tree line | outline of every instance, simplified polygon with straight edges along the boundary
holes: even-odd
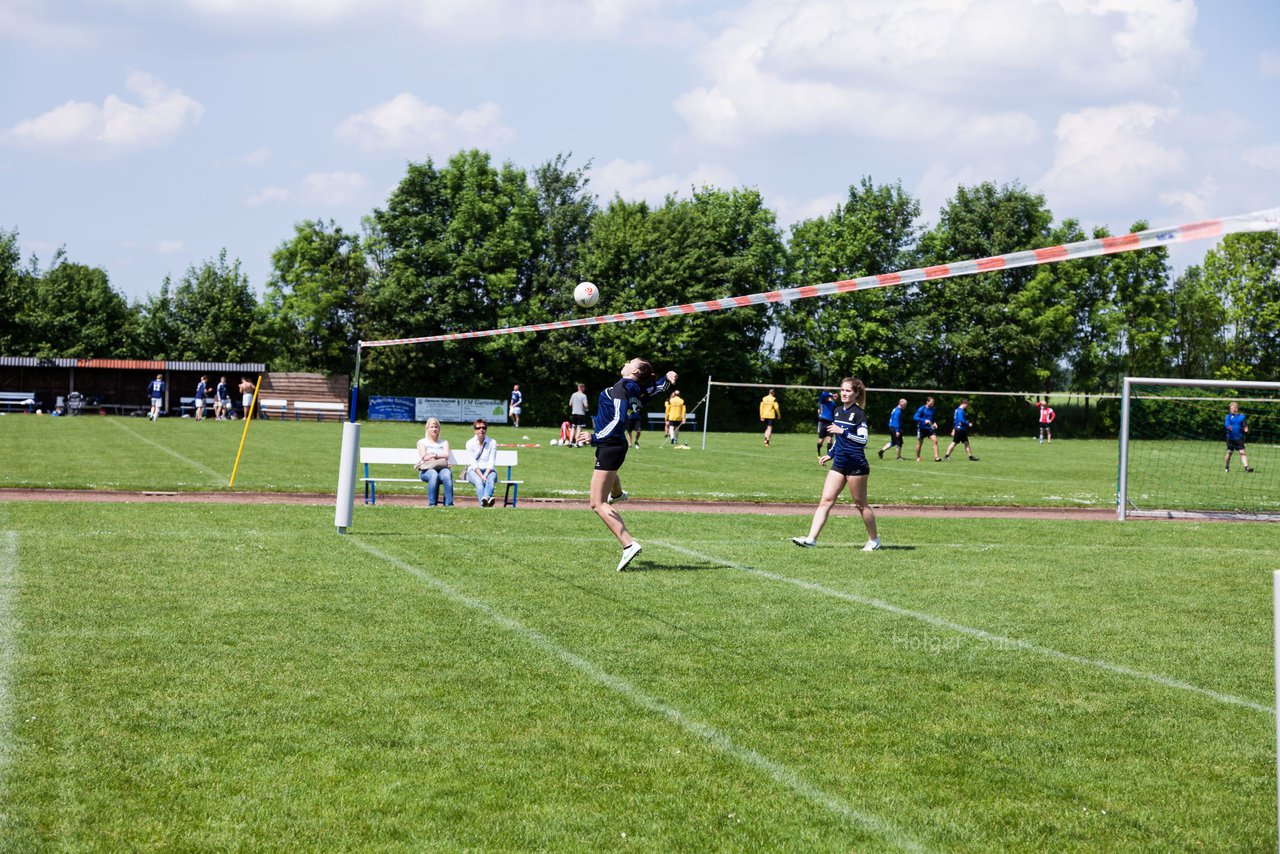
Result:
[[[572,167],[564,154],[528,171],[468,149],[444,163],[410,163],[396,189],[351,232],[331,220],[302,221],[275,249],[261,297],[225,249],[132,305],[111,287],[107,271],[74,262],[61,249],[45,264],[20,258],[17,231],[0,231],[0,355],[262,361],[273,369],[351,374],[357,341],[463,332],[741,295],[1109,236],[1106,227],[1086,233],[1076,219],[1055,220],[1043,197],[1017,184],[959,186],[932,226],[921,223],[920,203],[900,186],[862,178],[829,214],[782,228],[757,189],[701,187],[656,205],[615,197],[603,203],[589,189],[588,167]],[[364,351],[361,388],[376,394],[495,397],[521,382],[531,422],[556,420],[575,381],[599,387],[632,355],[644,355],[691,378],[825,385],[853,373],[872,386],[1113,392],[1126,375],[1271,379],[1280,367],[1280,236],[1270,233],[1231,235],[1175,278],[1164,248],[829,297],[639,322]],[[572,287],[584,278],[602,285],[602,303],[588,313],[572,303]]]

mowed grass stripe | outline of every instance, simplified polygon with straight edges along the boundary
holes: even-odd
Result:
[[[906,608],[881,600],[834,589],[817,583],[772,572],[655,539],[655,544],[689,557],[712,562],[760,577],[847,602],[873,608],[960,634],[1003,648],[1020,650],[1083,666],[1096,668],[1127,677],[1146,681],[1169,688],[1198,694],[1220,703],[1240,706],[1274,716],[1276,708],[1158,674],[1140,670],[1104,660],[1081,656],[957,623],[938,616]]]
[[[856,808],[807,781],[793,770],[733,741],[729,736],[712,726],[690,718],[678,709],[650,696],[624,680],[480,600],[462,593],[418,567],[354,538],[350,542],[367,553],[418,578],[452,602],[479,613],[575,669],[583,675],[648,711],[666,718],[688,733],[737,760],[760,770],[777,783],[834,814],[878,835],[886,842],[901,850],[924,851],[928,849],[881,817]]]
[[[204,465],[181,454],[176,451],[141,434],[126,425],[121,419],[111,418],[108,422],[134,437],[139,441],[157,449],[206,474],[222,486],[229,486],[229,476],[225,476]]]

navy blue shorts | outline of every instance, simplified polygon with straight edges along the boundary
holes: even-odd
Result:
[[[959,428],[955,430],[953,438],[955,443],[966,444],[970,441],[966,430],[962,428]]]
[[[903,444],[903,433],[899,429],[891,432],[890,445],[901,447]]]
[[[831,438],[830,434],[828,434],[827,429],[833,422],[829,420],[819,419],[817,423],[817,434],[820,439],[824,439]]]
[[[1245,444],[1243,440],[1227,439],[1226,442],[1226,450],[1229,452],[1235,451],[1236,452],[1245,452]]]
[[[836,458],[832,460],[831,470],[839,473],[845,476],[864,476],[869,475],[870,469],[869,462],[864,458],[846,457],[844,458]]]
[[[918,427],[917,432],[917,437],[922,440],[935,435],[935,430],[932,428]]]

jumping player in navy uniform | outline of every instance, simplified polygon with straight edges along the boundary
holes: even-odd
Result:
[[[1232,401],[1229,405],[1229,411],[1224,420],[1224,424],[1226,435],[1226,453],[1224,461],[1224,471],[1229,472],[1232,453],[1238,451],[1245,473],[1251,473],[1255,470],[1248,464],[1244,441],[1248,428],[1246,423],[1247,415],[1239,412],[1238,402]]]
[[[913,418],[917,428],[917,440],[916,462],[921,460],[921,451],[926,438],[930,439],[932,443],[935,462],[941,462],[936,434],[937,427],[935,402],[933,396],[928,396],[925,404],[918,408]]]
[[[614,505],[627,499],[627,494],[622,488],[618,472],[624,461],[629,447],[626,426],[629,414],[642,412],[651,396],[673,387],[677,379],[677,372],[669,371],[662,377],[658,377],[652,364],[636,357],[625,364],[621,371],[621,379],[600,393],[591,441],[596,450],[596,462],[590,486],[590,507],[617,538],[623,549],[616,571],[623,571],[642,550],[641,544],[633,539]]]
[[[830,469],[824,482],[821,498],[812,520],[809,534],[805,537],[792,538],[792,543],[805,548],[813,548],[843,489],[847,486],[854,506],[861,516],[869,538],[862,551],[873,551],[880,548],[875,515],[867,500],[867,482],[870,470],[865,451],[870,431],[862,407],[865,403],[866,389],[862,381],[855,378],[845,378],[840,385],[840,405],[835,410],[833,423],[828,429],[835,439]]]
[[[838,395],[830,391],[825,390],[820,393],[818,401],[817,453],[820,458],[824,455],[823,446],[826,445],[826,455],[830,455],[833,445],[833,436],[826,429],[834,422],[834,410],[838,400]]]
[[[954,413],[953,428],[951,432],[952,440],[948,447],[944,459],[949,460],[952,452],[958,444],[963,446],[970,461],[979,461],[973,454],[970,445],[968,431],[972,426],[973,422],[968,418],[967,410],[969,403],[968,398],[963,398]]]
[[[878,452],[879,459],[883,459],[885,451],[897,447],[897,460],[902,461],[903,434],[902,429],[902,416],[908,404],[906,399],[900,399],[897,405],[890,413],[888,424],[890,439]]]

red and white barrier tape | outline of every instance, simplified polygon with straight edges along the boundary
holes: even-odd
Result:
[[[1122,236],[1093,239],[1033,250],[833,282],[622,313],[470,332],[358,342],[361,348],[428,343],[543,331],[650,319],[795,300],[925,281],[933,281],[986,272],[1032,266],[1169,245],[1235,233],[1280,230],[1280,207],[1264,211],[1166,228],[1152,229]]]

